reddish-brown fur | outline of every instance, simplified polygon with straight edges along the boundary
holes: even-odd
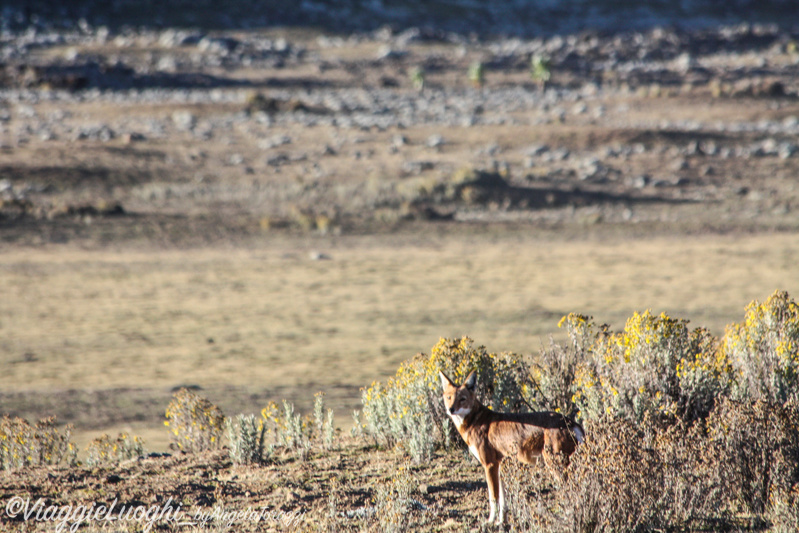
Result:
[[[514,456],[523,463],[532,463],[541,455],[550,466],[554,455],[563,454],[567,457],[573,453],[585,434],[582,427],[573,420],[556,412],[510,413],[495,412],[481,404],[474,393],[476,376],[473,371],[462,385],[457,386],[445,375],[441,373],[445,406],[464,441],[485,469],[491,507],[489,522],[494,520],[497,500],[499,503],[499,515],[496,522],[501,523],[503,518],[504,499],[500,477],[500,464],[505,457]]]

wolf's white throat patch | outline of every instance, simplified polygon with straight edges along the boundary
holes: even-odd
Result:
[[[465,408],[461,408],[456,411],[450,415],[451,418],[456,427],[456,428],[460,429],[463,423],[466,416],[470,413],[470,409]]]

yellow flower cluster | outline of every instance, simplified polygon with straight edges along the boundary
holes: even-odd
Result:
[[[38,421],[34,427],[24,419],[17,417],[10,417],[6,415],[0,419],[0,469],[9,470],[29,466],[58,464],[66,457],[73,461],[76,452],[74,444],[70,440],[72,429],[72,425],[67,425],[62,432],[58,429],[55,416]]]
[[[687,321],[674,319],[663,313],[656,317],[648,310],[643,313],[636,312],[627,321],[623,331],[610,336],[605,347],[605,362],[611,364],[615,357],[621,356],[625,363],[635,363],[646,365],[651,363],[652,348],[659,347],[669,348],[671,343],[678,342],[687,334]]]
[[[584,347],[585,340],[594,338],[594,328],[593,317],[575,313],[571,313],[561,318],[557,326],[560,328],[566,327],[573,344],[578,347]]]
[[[145,453],[144,440],[137,436],[132,436],[122,431],[114,441],[106,433],[89,443],[86,448],[87,458],[85,463],[89,466],[95,466],[110,463],[117,463],[121,461],[138,457]]]
[[[675,319],[664,313],[655,316],[649,311],[635,314],[628,319],[623,330],[616,333],[609,332],[603,327],[597,330],[588,317],[571,313],[561,320],[560,325],[567,327],[573,343],[585,353],[586,361],[575,373],[573,401],[588,419],[606,412],[625,413],[635,420],[647,413],[670,412],[689,418],[701,416],[713,407],[716,397],[728,394],[741,398],[764,398],[784,402],[799,389],[799,306],[783,291],[777,291],[763,303],[753,302],[747,307],[743,323],[730,325],[720,340],[701,327],[689,332],[686,320]]]
[[[623,330],[615,333],[607,331],[606,327],[596,328],[590,321],[590,317],[572,314],[565,317],[560,323],[567,326],[574,345],[581,348],[587,358],[575,372],[573,403],[578,406],[583,417],[594,418],[608,412],[625,415],[639,421],[646,413],[650,414],[700,411],[708,406],[711,397],[721,388],[717,382],[725,366],[722,359],[716,359],[715,340],[705,330],[699,329],[689,333],[686,320],[676,319],[664,313],[656,316],[648,310],[642,313],[635,312],[627,321]]]
[[[221,410],[208,400],[184,388],[175,393],[165,412],[166,420],[164,424],[169,427],[174,444],[183,451],[190,452],[199,452],[218,447],[225,427],[225,417]]]
[[[784,401],[799,388],[799,305],[784,291],[776,291],[763,303],[752,301],[747,308],[743,323],[729,325],[721,344],[721,353],[734,371],[738,382],[736,393],[740,396],[766,397],[771,400]]]
[[[285,420],[279,416],[279,410],[277,405],[274,401],[267,403],[267,406],[262,409],[261,414],[262,419],[260,420],[259,429],[261,429],[265,424],[270,422],[274,424],[279,428],[285,429],[286,425]]]

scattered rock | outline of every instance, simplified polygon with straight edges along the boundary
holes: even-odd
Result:
[[[196,44],[199,51],[212,54],[226,55],[235,50],[240,45],[240,41],[231,37],[211,37],[205,36]]]
[[[434,134],[429,137],[426,141],[426,146],[430,148],[438,148],[444,145],[445,141],[443,137],[438,134]]]
[[[392,136],[391,142],[391,146],[395,148],[398,148],[404,146],[408,144],[408,139],[403,135],[399,134]]]
[[[412,175],[417,175],[425,171],[431,170],[435,167],[435,163],[430,161],[407,161],[403,163],[402,169],[405,174]]]
[[[286,135],[279,134],[273,136],[266,139],[259,140],[257,144],[259,148],[263,150],[267,150],[292,143],[292,138]]]
[[[197,117],[189,111],[185,110],[177,110],[172,113],[172,122],[179,131],[192,131],[195,127],[197,123]]]
[[[309,253],[309,258],[314,261],[317,261],[332,260],[332,257],[324,253],[316,251],[313,251]]]
[[[638,189],[642,189],[649,185],[650,181],[650,177],[646,174],[642,174],[634,177],[630,180],[630,186]]]

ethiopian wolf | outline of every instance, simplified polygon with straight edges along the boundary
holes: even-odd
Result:
[[[472,371],[460,387],[440,371],[445,408],[470,451],[480,462],[484,468],[488,486],[490,509],[488,523],[502,524],[504,516],[504,493],[500,473],[501,462],[505,457],[515,456],[523,463],[532,463],[541,455],[547,462],[555,454],[564,454],[568,457],[584,439],[584,429],[574,420],[554,412],[506,413],[495,412],[481,404],[475,395],[476,373]]]

